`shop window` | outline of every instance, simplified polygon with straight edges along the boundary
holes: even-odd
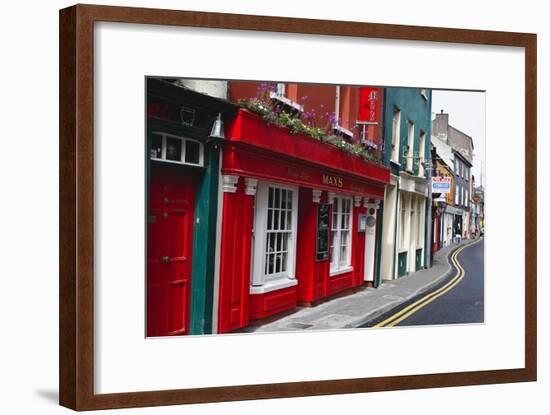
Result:
[[[409,220],[412,235],[411,236],[411,243],[419,232],[419,224],[417,220],[417,209],[416,211],[417,203],[416,198],[415,196],[411,196],[411,208],[409,213],[410,217],[410,222]]]
[[[171,137],[166,137],[166,160],[172,161],[181,162],[182,158],[182,140],[177,138]]]
[[[423,243],[422,244],[424,233],[424,229],[423,225],[424,221],[424,213],[423,198],[419,197],[417,200],[417,245],[416,243],[417,248],[418,248],[422,247]]]
[[[405,243],[405,235],[406,227],[405,223],[406,215],[406,195],[403,193],[401,196],[400,210],[399,223],[399,250],[402,251],[406,250]]]
[[[351,226],[352,198],[335,197],[333,202],[332,209],[331,245],[330,254],[330,265],[331,273],[336,273],[348,271],[351,267]]]
[[[159,134],[152,134],[151,153],[151,158],[154,159],[161,159],[162,157],[163,145],[163,136]]]
[[[297,210],[297,188],[268,184],[259,182],[255,203],[254,244],[254,257],[252,281],[252,286],[260,286],[271,282],[292,279],[294,278]]]
[[[204,149],[203,144],[198,141],[192,139],[156,132],[152,134],[150,154],[151,160],[155,160],[172,163],[200,166],[204,166]]]
[[[185,144],[185,162],[189,164],[200,164],[200,152],[201,148],[200,143],[195,141],[187,140]]]

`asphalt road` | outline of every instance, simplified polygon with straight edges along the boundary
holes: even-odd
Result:
[[[404,326],[444,324],[482,323],[484,319],[484,240],[465,248],[458,256],[458,260],[465,272],[465,276],[458,285],[443,295],[402,321],[397,325]]]

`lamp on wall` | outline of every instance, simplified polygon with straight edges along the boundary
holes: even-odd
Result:
[[[221,139],[225,138],[224,133],[224,124],[221,118],[221,113],[218,113],[218,114],[213,124],[211,132],[209,137],[215,139]]]
[[[210,134],[206,141],[212,144],[215,149],[219,148],[221,141],[225,138],[224,131],[224,124],[221,118],[221,113],[219,113],[214,121]]]

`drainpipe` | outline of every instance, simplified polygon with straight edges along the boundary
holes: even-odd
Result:
[[[394,226],[394,242],[393,246],[394,246],[393,258],[392,271],[392,275],[393,279],[397,278],[396,268],[397,260],[397,253],[398,249],[397,245],[398,241],[398,234],[397,236],[398,228],[398,223],[400,216],[399,206],[400,194],[400,177],[398,177],[396,187],[396,192],[397,192],[396,196],[395,209],[395,217],[396,215]]]
[[[432,264],[431,263],[433,245],[430,243],[433,238],[432,217],[432,188],[431,183],[432,177],[432,173],[434,166],[432,165],[434,159],[432,151],[430,149],[430,162],[429,167],[427,170],[428,197],[426,203],[426,216],[425,239],[425,247],[424,251],[425,263],[425,268],[430,268]]]

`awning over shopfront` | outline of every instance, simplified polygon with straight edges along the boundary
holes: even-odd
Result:
[[[235,119],[228,125],[223,155],[222,172],[226,174],[257,177],[262,179],[290,183],[307,187],[370,197],[376,199],[384,199],[384,186],[390,182],[390,169],[386,167],[353,155],[331,145],[301,134],[292,135],[288,129],[266,124],[260,117],[242,108]]]

